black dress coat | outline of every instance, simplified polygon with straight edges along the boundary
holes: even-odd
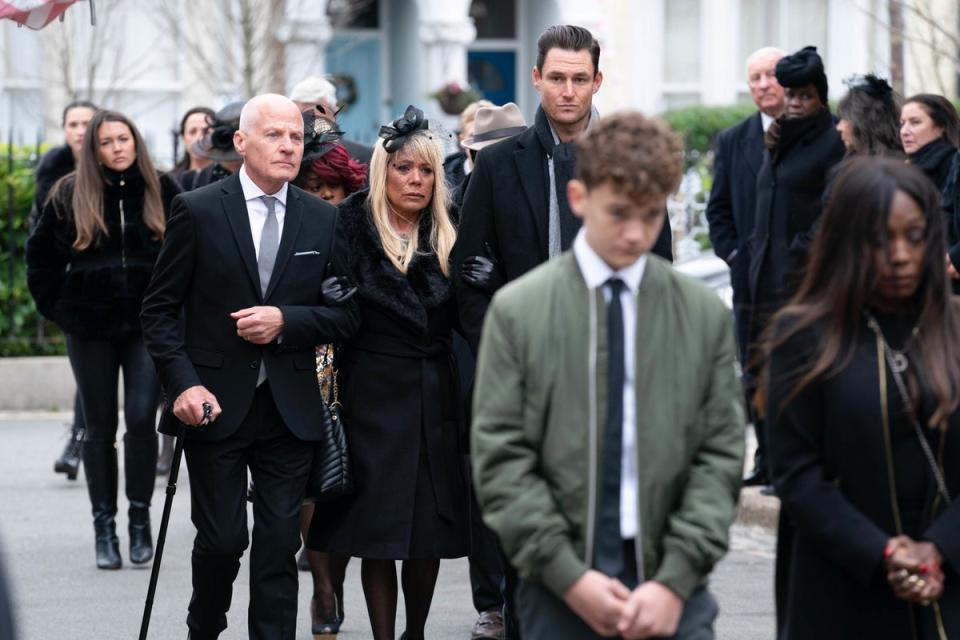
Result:
[[[71,148],[66,144],[50,149],[41,159],[36,169],[35,176],[35,195],[34,204],[31,214],[31,225],[35,224],[38,217],[55,183],[61,178],[75,170],[75,159]]]
[[[815,226],[822,213],[822,199],[833,167],[843,159],[845,150],[831,113],[825,111],[803,119],[779,119],[775,125],[780,127],[778,144],[767,153],[757,179],[756,214],[754,230],[749,242],[749,261],[748,280],[752,308],[751,329],[751,342],[761,333],[770,314],[787,301],[802,278],[808,252]]]
[[[135,167],[122,174],[106,170],[106,183],[103,196],[103,212],[107,233],[86,249],[78,250],[73,247],[76,235],[72,206],[75,178],[70,175],[46,204],[26,245],[27,282],[40,313],[60,327],[65,333],[82,338],[124,338],[139,334],[141,329],[139,318],[141,304],[161,247],[161,240],[143,222],[144,180]],[[165,214],[169,214],[172,200],[179,191],[175,181],[160,174],[161,200]]]
[[[459,273],[459,265],[469,256],[484,256],[484,243],[489,244],[496,262],[499,282],[510,282],[548,260],[549,200],[549,179],[547,165],[548,149],[542,141],[551,135],[538,133],[537,129],[547,125],[541,107],[537,115],[537,123],[522,133],[485,148],[479,152],[464,196],[457,242],[453,254],[453,268]],[[476,351],[486,310],[493,295],[466,285],[456,277],[462,329],[472,348]],[[672,237],[669,224],[665,223],[652,252],[672,262]],[[576,217],[574,223],[579,229],[580,219]]]
[[[757,177],[764,160],[765,151],[761,114],[758,112],[722,132],[717,139],[714,158],[714,177],[706,213],[709,226],[709,233],[715,254],[726,262],[730,268],[734,308],[741,361],[745,361],[745,353],[749,335],[749,293],[748,274],[750,261],[748,241],[753,231],[756,214],[756,199]]]
[[[910,605],[896,598],[885,580],[882,564],[885,542],[896,534],[888,479],[879,387],[878,357],[874,333],[861,321],[853,361],[837,375],[817,379],[786,406],[782,406],[797,378],[797,368],[815,361],[820,333],[811,329],[802,332],[774,351],[770,360],[770,384],[767,395],[770,471],[782,504],[777,553],[777,615],[780,640],[936,639],[932,609]],[[954,500],[949,507],[936,500],[935,482],[888,368],[887,375],[888,410],[897,502],[906,535],[935,543],[944,556],[945,592],[939,603],[949,638],[960,637],[960,502]],[[926,437],[933,451],[943,450],[944,476],[951,496],[960,493],[960,412],[953,413],[946,432],[927,430]],[[897,346],[905,344],[911,324],[880,318],[887,341]]]
[[[960,269],[960,183],[960,151],[944,138],[941,137],[929,143],[910,156],[908,161],[922,170],[933,182],[941,196],[941,208],[943,208],[949,258],[954,267]],[[960,282],[953,281],[954,293],[960,292]]]
[[[321,285],[329,270],[328,264],[339,259],[334,249],[337,213],[334,207],[290,184],[276,261],[266,294],[262,295],[248,212],[238,174],[221,181],[176,197],[163,245],[144,299],[141,318],[146,346],[156,364],[163,389],[169,402],[161,417],[159,431],[174,436],[182,428],[171,412],[172,402],[187,388],[201,384],[217,397],[223,412],[209,428],[187,430],[188,437],[209,441],[223,440],[235,432],[248,413],[255,393],[261,359],[265,364],[272,396],[287,428],[300,440],[319,441],[325,410],[316,383],[314,345],[345,339],[354,333],[360,321],[355,303],[332,307],[324,306]],[[277,306],[285,317],[281,339],[261,346],[240,338],[230,312],[259,305]]]
[[[469,503],[462,414],[457,373],[450,341],[457,314],[452,287],[433,253],[417,253],[404,276],[386,257],[371,218],[364,189],[340,203],[341,241],[348,255],[347,274],[357,284],[361,321],[357,335],[342,345],[338,359],[340,397],[356,488],[354,495],[317,508],[309,539],[310,547],[365,558],[396,559],[460,558],[469,552]],[[419,247],[428,247],[431,217],[425,210],[420,221]]]

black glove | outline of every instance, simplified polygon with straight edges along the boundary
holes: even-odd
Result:
[[[489,244],[484,243],[484,250],[485,256],[471,256],[463,260],[461,267],[461,277],[464,282],[471,286],[487,293],[492,294],[502,286],[504,282],[498,271],[498,263],[493,258]]]
[[[340,306],[346,303],[357,293],[357,286],[351,286],[350,280],[344,276],[331,276],[322,281],[322,291],[323,301],[326,306]]]

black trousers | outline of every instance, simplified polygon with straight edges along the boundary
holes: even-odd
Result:
[[[497,537],[484,523],[473,491],[471,491],[471,548],[469,556],[469,573],[473,604],[478,614],[493,609],[502,609],[504,602],[501,587],[504,575]]]
[[[604,637],[597,634],[561,600],[539,584],[521,581],[517,591],[517,600],[524,640],[600,640]],[[717,603],[706,588],[700,587],[685,602],[677,632],[669,640],[714,640],[713,624],[718,614]]]
[[[88,339],[67,335],[68,354],[76,382],[85,425],[83,459],[95,517],[110,518],[116,511],[116,436],[118,428],[118,382],[121,369],[123,373],[125,433],[124,438],[124,468],[127,498],[140,506],[149,506],[154,489],[157,454],[156,415],[159,398],[159,383],[155,368],[140,335],[110,339]]]
[[[192,557],[193,591],[186,624],[195,636],[215,637],[227,627],[226,613],[230,608],[233,582],[237,575],[242,554],[248,545],[247,510],[247,468],[257,488],[252,497],[254,519],[250,563],[250,602],[248,612],[248,638],[256,640],[295,640],[296,629],[298,577],[295,555],[300,546],[299,516],[314,450],[313,444],[299,440],[287,429],[277,409],[268,382],[264,382],[257,390],[250,410],[236,433],[221,441],[201,441],[187,437],[184,448],[190,480],[192,520],[197,530]]]

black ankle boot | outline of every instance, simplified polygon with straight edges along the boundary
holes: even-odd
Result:
[[[98,569],[111,570],[121,569],[122,562],[119,550],[119,541],[116,533],[114,520],[110,518],[109,522],[95,523],[95,529],[96,561]]]
[[[55,473],[66,473],[68,480],[76,480],[77,478],[81,459],[81,454],[84,431],[75,424],[71,428],[68,439],[60,456],[55,460],[54,467]]]
[[[153,556],[153,545],[151,533],[149,506],[141,504],[131,503],[129,510],[130,561],[134,564],[143,564],[149,562]]]
[[[122,566],[119,551],[119,542],[116,534],[115,517],[117,510],[117,498],[118,466],[117,451],[113,442],[105,441],[84,442],[83,453],[84,467],[91,503],[95,529],[97,566],[101,569],[118,569]]]

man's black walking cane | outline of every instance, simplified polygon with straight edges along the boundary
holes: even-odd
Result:
[[[184,432],[187,427],[182,426],[175,440],[174,452],[170,470],[161,522],[157,538],[151,575],[142,618],[139,640],[146,640],[159,573],[173,500],[176,493],[179,470],[183,452]],[[204,401],[202,425],[210,422],[212,414],[212,406]]]

